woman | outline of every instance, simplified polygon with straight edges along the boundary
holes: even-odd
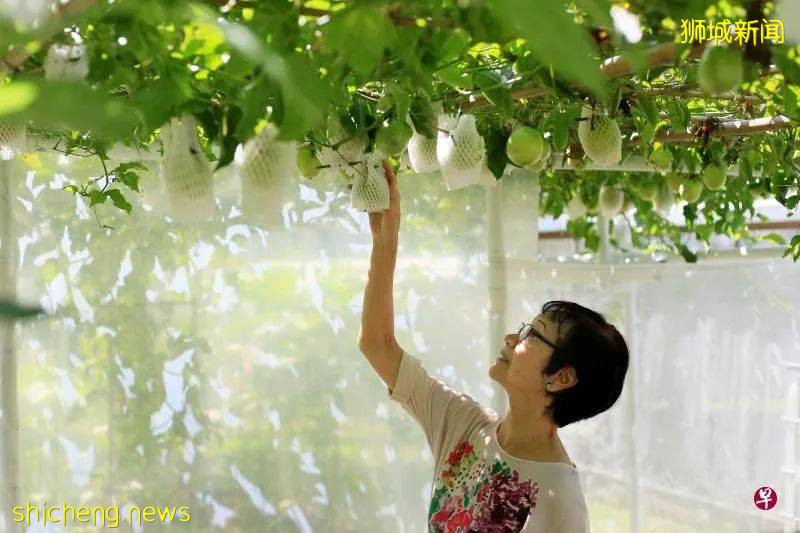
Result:
[[[583,533],[589,531],[588,515],[576,468],[559,438],[557,428],[600,414],[611,407],[620,396],[630,356],[624,338],[598,313],[572,302],[548,302],[531,322],[505,337],[505,345],[488,373],[508,393],[509,413],[504,417],[428,374],[418,359],[402,349],[394,338],[392,290],[400,220],[399,195],[396,176],[385,160],[384,167],[390,190],[390,209],[368,215],[374,243],[364,301],[358,347],[388,387],[389,398],[398,402],[421,425],[435,458],[434,487],[428,514],[428,530],[439,532],[500,532]]]

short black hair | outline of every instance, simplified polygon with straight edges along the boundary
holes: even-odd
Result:
[[[559,428],[577,421],[590,418],[609,409],[620,396],[629,362],[629,351],[625,340],[616,327],[608,323],[602,314],[573,302],[557,300],[544,303],[541,313],[557,324],[557,338],[554,350],[544,372],[549,375],[567,366],[573,366],[577,376],[577,383],[568,389],[546,393],[553,398],[545,412]]]

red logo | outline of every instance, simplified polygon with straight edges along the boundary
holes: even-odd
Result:
[[[765,486],[756,490],[753,497],[755,506],[762,510],[770,510],[777,504],[778,498],[777,492],[770,487]]]

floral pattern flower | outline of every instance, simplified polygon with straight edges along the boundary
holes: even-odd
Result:
[[[519,480],[519,473],[496,457],[491,465],[480,459],[470,442],[465,441],[454,447],[448,456],[445,467],[437,481],[429,511],[429,531],[440,533],[465,533],[472,532],[509,533],[521,531],[529,516],[533,514],[539,492],[538,484]]]

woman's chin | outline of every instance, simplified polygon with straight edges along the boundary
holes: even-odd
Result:
[[[498,358],[488,369],[489,376],[494,379],[497,380],[496,376],[505,373],[505,366],[506,368],[508,363]]]

